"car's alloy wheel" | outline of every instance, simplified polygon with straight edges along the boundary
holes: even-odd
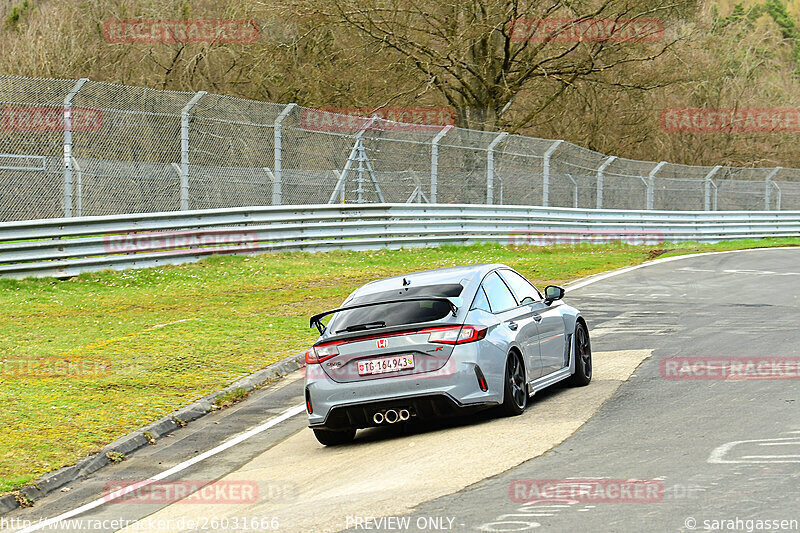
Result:
[[[504,394],[504,400],[502,406],[504,413],[508,415],[517,415],[523,412],[527,404],[527,395],[525,379],[525,371],[523,363],[519,354],[513,352],[507,357]]]

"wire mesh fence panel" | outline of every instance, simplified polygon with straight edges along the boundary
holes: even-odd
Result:
[[[395,122],[377,116],[367,117],[197,92],[164,91],[83,80],[56,80],[0,76],[0,221],[247,206],[377,202],[542,205],[558,207],[685,210],[774,210],[800,209],[800,169],[694,166],[619,158],[561,141],[435,125]]]
[[[645,209],[647,205],[647,189],[646,180],[640,176],[617,174],[608,174],[605,178],[603,190],[603,207],[617,209]]]
[[[758,180],[734,179],[727,177],[717,182],[717,193],[718,197],[717,204],[717,210],[764,210],[765,202],[765,184],[764,180]],[[799,208],[795,205],[795,209]]]
[[[167,163],[138,162],[80,158],[75,158],[76,170],[75,211],[85,216],[171,211],[179,210],[179,175],[173,166]]]
[[[703,180],[693,179],[667,178],[662,178],[653,181],[653,208],[659,210],[704,210],[705,192],[705,185]]]
[[[779,190],[777,191],[775,203],[772,205],[777,209],[777,202],[780,202],[780,209],[786,209],[788,208],[784,206],[795,206],[788,209],[796,209],[800,204],[800,181],[796,182],[791,182],[785,181],[779,183]]]
[[[64,99],[76,82],[72,80],[17,78],[2,76],[0,82],[0,220],[23,220],[64,216],[64,186],[62,166],[64,147]]]
[[[542,200],[542,157],[552,142],[545,140],[529,138],[517,135],[510,135],[499,142],[493,154],[494,164],[494,172],[499,181],[498,187],[495,187],[494,202],[500,204],[527,205],[539,205]]]
[[[104,215],[137,212],[154,212],[179,209],[180,183],[178,171],[173,165],[180,161],[181,146],[180,139],[181,109],[192,98],[192,93],[146,89],[89,81],[78,90],[72,101],[74,108],[91,110],[96,116],[95,125],[72,132],[71,153],[75,160],[72,167],[73,197],[78,195],[77,179],[80,179],[80,211],[77,201],[73,201],[73,214],[78,215]]]

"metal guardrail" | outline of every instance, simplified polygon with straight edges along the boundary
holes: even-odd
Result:
[[[800,211],[765,212],[643,211],[449,204],[353,204],[259,207],[66,218],[0,223],[0,276],[17,278],[50,276],[67,277],[108,268],[115,269],[140,268],[195,261],[211,254],[247,254],[284,250],[320,251],[338,249],[356,250],[486,242],[545,245],[551,242],[584,242],[618,240],[655,244],[659,242],[695,240],[707,242],[732,239],[800,236]]]

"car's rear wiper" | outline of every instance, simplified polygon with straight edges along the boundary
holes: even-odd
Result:
[[[372,322],[352,325],[342,329],[336,331],[336,333],[347,332],[351,332],[365,330],[375,328],[385,327],[386,323],[383,321],[374,321]]]

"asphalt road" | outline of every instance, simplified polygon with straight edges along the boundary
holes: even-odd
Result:
[[[197,457],[301,403],[301,376],[298,372],[232,408],[205,417],[130,458],[29,507],[5,515],[7,530],[18,531],[21,521],[53,517],[99,499],[103,503],[72,518],[85,522],[60,523],[59,530],[146,531],[337,531],[343,529],[379,531],[734,531],[758,530],[756,520],[769,520],[770,530],[779,530],[780,520],[795,520],[782,530],[800,530],[800,390],[797,379],[675,379],[662,366],[675,357],[729,358],[800,357],[800,249],[770,250],[698,256],[639,268],[568,292],[567,299],[581,309],[589,322],[595,355],[595,378],[587,388],[546,390],[521,417],[501,420],[486,413],[475,418],[402,430],[392,427],[361,432],[354,446],[326,449],[316,444],[301,413],[169,476],[165,480],[223,480],[229,488],[256,488],[256,499],[224,494],[216,500],[133,503],[102,500],[104,489],[121,481],[140,481]],[[591,487],[593,491],[552,500],[518,488],[542,488],[549,485]],[[618,480],[639,480],[626,485],[658,489],[620,503],[609,492],[624,483]],[[606,501],[598,497],[598,488],[608,491]]]

